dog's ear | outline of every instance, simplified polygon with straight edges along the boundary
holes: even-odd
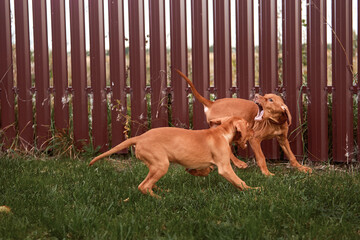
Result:
[[[254,135],[254,131],[253,130],[250,126],[248,122],[244,120],[238,120],[234,122],[234,125],[238,133],[239,131],[241,136],[237,141],[237,143],[241,148],[245,149],[247,146],[246,142]]]
[[[229,117],[225,117],[221,118],[218,118],[210,120],[209,125],[211,126],[209,127],[214,127],[215,125],[215,127],[222,124],[223,123],[229,119],[231,118]]]
[[[282,109],[283,108],[285,112],[283,113],[286,115],[288,123],[288,126],[290,126],[292,122],[292,117],[288,108],[286,105],[282,105]]]

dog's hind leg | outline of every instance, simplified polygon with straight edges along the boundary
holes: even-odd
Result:
[[[153,197],[159,198],[161,197],[154,193],[152,189],[155,187],[155,183],[163,176],[165,175],[168,170],[169,164],[169,162],[165,163],[162,160],[162,164],[148,164],[149,172],[147,176],[144,180],[138,187],[139,190],[144,194],[148,194]]]

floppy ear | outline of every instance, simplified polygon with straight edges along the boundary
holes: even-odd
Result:
[[[238,120],[234,122],[234,125],[237,131],[241,133],[241,137],[237,142],[237,143],[241,148],[245,149],[247,146],[246,142],[252,137],[254,133],[253,129],[250,128],[248,122],[244,120]]]
[[[284,105],[281,107],[285,110],[285,114],[288,120],[287,119],[288,123],[288,126],[290,126],[292,121],[292,117],[288,108],[286,105]]]
[[[223,123],[229,119],[231,118],[229,117],[225,117],[221,118],[218,118],[210,120],[209,125],[211,126],[209,127],[214,127],[215,125],[215,127],[222,124]]]

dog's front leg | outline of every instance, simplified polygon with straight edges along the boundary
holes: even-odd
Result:
[[[256,160],[257,164],[264,175],[268,176],[275,175],[269,171],[266,164],[266,160],[261,148],[261,140],[257,138],[253,138],[249,140],[250,145],[255,155]]]
[[[299,171],[311,173],[312,171],[312,169],[308,167],[301,165],[296,159],[290,147],[290,145],[288,139],[287,140],[286,136],[279,136],[278,135],[277,140],[279,144],[283,150],[285,154],[288,158],[292,167],[296,167]]]
[[[225,159],[222,164],[217,164],[218,169],[218,173],[226,179],[231,183],[237,188],[240,190],[253,189],[258,189],[249,186],[242,180],[237,176],[233,170],[229,161],[226,162]]]
[[[244,162],[239,159],[231,152],[230,157],[230,158],[233,163],[237,168],[244,169],[248,167],[248,165]]]

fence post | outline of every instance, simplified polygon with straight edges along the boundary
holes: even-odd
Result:
[[[85,38],[85,29],[84,6],[83,0],[69,1],[70,9],[71,49],[71,70],[72,76],[73,98],[73,123],[74,139],[78,148],[81,148],[89,142],[89,132],[88,109],[87,83],[86,53]]]
[[[209,37],[208,28],[208,4],[207,0],[192,0],[192,44],[192,76],[193,82],[196,88],[201,95],[208,99],[209,99],[209,90],[208,92],[209,84],[209,45],[208,41]],[[204,112],[204,108],[202,104],[194,99],[193,110],[193,125],[194,129],[203,129],[208,128],[208,126]]]
[[[115,0],[113,1],[109,1],[109,25],[110,47],[110,75],[112,94],[112,142],[112,146],[114,146],[125,140],[124,128],[125,122],[126,124],[127,105],[125,89],[126,85],[126,77],[125,45],[124,43],[125,39],[124,30],[124,17],[123,0]],[[124,149],[121,153],[126,153],[128,149]]]
[[[66,46],[65,9],[65,2],[60,0],[51,0],[52,21],[52,39],[53,69],[54,95],[55,126],[57,130],[63,131],[68,134],[69,120],[68,97],[67,90],[68,85],[67,68],[67,50]]]
[[[259,41],[259,71],[260,93],[262,94],[271,93],[275,92],[278,85],[278,66],[277,31],[277,0],[269,0],[265,1],[260,1],[259,26],[260,30]],[[263,148],[265,156],[270,159],[279,159],[279,149],[278,145],[274,139],[271,140],[265,140],[263,144]]]
[[[253,0],[236,0],[236,74],[238,93],[238,97],[245,99],[252,99],[253,97],[255,83],[254,82],[254,39]],[[239,148],[238,152],[242,157],[246,157],[250,155],[249,152],[250,148],[243,150]]]
[[[167,92],[167,64],[166,33],[165,4],[165,0],[150,0],[150,70],[151,92],[151,118],[152,128],[168,126],[168,118],[167,105],[168,101]]]
[[[232,77],[232,56],[231,41],[231,23],[230,0],[214,0],[214,76],[216,91],[217,98],[227,98],[231,97]]]
[[[31,85],[30,54],[29,31],[29,21],[28,4],[27,0],[19,0],[15,2],[15,14],[16,36],[16,62],[17,76],[18,98],[18,106],[19,132],[20,142],[21,146],[26,150],[33,146],[33,137],[34,133],[33,128],[33,119],[32,102]]]
[[[129,9],[130,49],[130,77],[132,94],[131,95],[131,132],[133,136],[139,135],[146,131],[147,127],[147,111],[145,90],[146,84],[146,51],[144,13],[144,4],[143,0],[133,0],[129,2]]]
[[[292,116],[292,124],[289,129],[289,141],[292,150],[295,156],[301,157],[303,153],[302,137],[301,136],[302,128],[297,129],[300,125],[300,119],[302,115],[302,97],[300,89],[302,84],[302,60],[301,29],[301,1],[283,0],[283,85],[285,89],[285,99]],[[293,131],[295,132],[290,135]]]
[[[34,50],[35,72],[36,101],[36,115],[37,131],[36,129],[37,137],[36,139],[37,143],[37,147],[44,150],[47,141],[50,137],[50,106],[49,83],[49,68],[48,45],[47,29],[46,8],[46,1],[39,1],[33,0],[34,40]]]
[[[92,129],[95,148],[99,146],[101,152],[105,151],[108,147],[107,113],[106,81],[105,64],[104,21],[104,17],[103,0],[89,0],[90,38],[90,54],[91,62],[90,60],[91,72],[91,84],[93,95]]]
[[[189,117],[187,99],[186,87],[186,83],[179,75],[175,70],[176,69],[181,70],[184,74],[188,75],[187,46],[187,38],[186,11],[186,1],[180,0],[171,0],[170,3],[170,22],[171,26],[170,30],[171,40],[171,86],[173,91],[172,100],[172,122],[174,126],[181,127],[189,127]]]
[[[328,117],[327,96],[327,92],[326,88],[327,84],[327,58],[326,23],[324,19],[326,15],[326,0],[308,0],[307,19],[307,34],[308,38],[307,47],[308,93],[308,112],[307,116],[308,138],[308,156],[311,161],[328,161]]]
[[[9,0],[0,1],[0,52],[3,54],[0,58],[0,76],[1,82],[0,86],[1,106],[1,129],[3,132],[3,136],[0,143],[3,143],[5,148],[9,148],[13,142],[15,137],[15,119],[14,100],[13,85],[14,83],[13,78],[12,53],[11,30],[10,1]]]
[[[333,75],[333,117],[333,160],[336,162],[351,162],[354,157],[353,146],[353,103],[351,89],[353,84],[352,59],[352,5],[351,1],[333,0],[333,20],[332,25],[334,30],[332,44],[333,53],[332,57]]]

